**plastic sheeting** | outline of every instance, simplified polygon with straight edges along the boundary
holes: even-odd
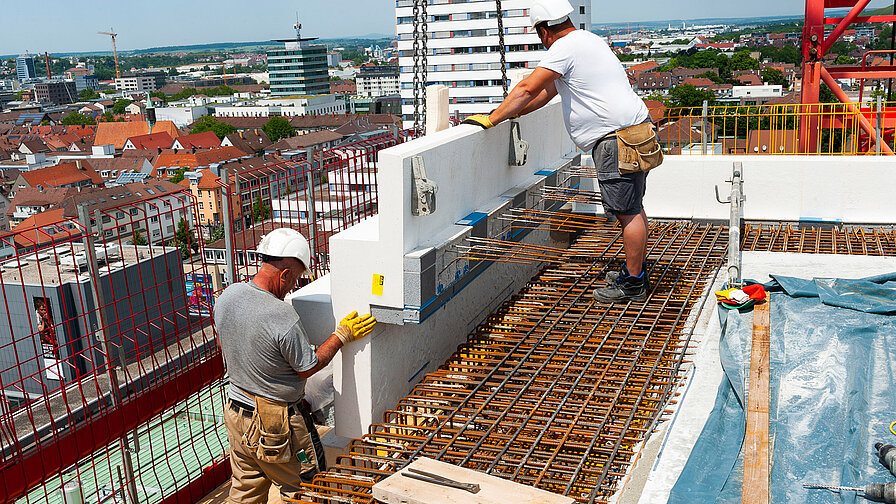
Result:
[[[892,275],[869,280],[817,279],[812,281],[774,276],[781,289],[803,297],[792,297],[783,293],[772,293],[770,312],[770,445],[772,452],[770,483],[772,503],[856,503],[865,501],[848,492],[838,496],[825,490],[804,490],[803,482],[860,487],[867,483],[894,481],[894,477],[879,463],[873,449],[874,442],[896,443],[888,425],[896,418],[896,384],[891,382],[896,364],[896,317],[874,312],[888,309],[888,289],[896,290]],[[670,496],[669,503],[740,503],[742,498],[743,444],[752,334],[752,311],[725,310],[719,352],[725,377],[719,387],[715,405]]]

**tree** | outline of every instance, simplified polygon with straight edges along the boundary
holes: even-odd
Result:
[[[216,241],[223,239],[225,234],[223,224],[211,230],[209,239],[206,240],[206,244],[210,244]]]
[[[855,63],[855,60],[844,54],[840,54],[835,58],[834,63],[836,65],[849,65]]]
[[[97,123],[92,117],[86,116],[80,113],[76,112],[72,112],[65,116],[61,122],[62,125],[93,125]]]
[[[114,116],[111,111],[107,110],[100,116],[99,120],[102,122],[112,122],[115,120]]]
[[[113,105],[112,112],[116,114],[124,114],[126,107],[132,103],[132,100],[126,99],[118,99]]]
[[[253,223],[258,223],[263,221],[270,217],[271,211],[271,207],[266,205],[262,200],[260,194],[257,200],[253,206]]]
[[[193,253],[198,251],[198,244],[192,232],[184,218],[180,218],[175,235],[175,240],[176,244],[180,249],[183,258],[189,259]]]
[[[187,170],[186,168],[178,168],[180,169],[176,169],[174,174],[171,178],[169,182],[177,184],[183,181],[184,179],[184,175]]]
[[[285,118],[278,116],[273,116],[262,129],[273,143],[283,138],[291,137],[296,135],[295,130]]]
[[[16,101],[21,101],[24,93],[23,89],[19,91],[17,91],[14,96]]]
[[[148,245],[148,243],[147,239],[143,236],[139,230],[135,230],[134,233],[133,238],[133,242],[135,245],[142,246]]]
[[[217,135],[219,139],[223,139],[227,135],[236,132],[236,128],[229,124],[221,122],[213,116],[203,116],[195,123],[191,133],[200,133],[208,131],[212,131]]]
[[[777,85],[782,85],[786,89],[789,84],[787,80],[782,71],[774,68],[764,68],[761,73],[761,79],[764,83],[768,84]]]
[[[701,107],[704,100],[708,102],[711,106],[715,100],[715,95],[712,91],[699,89],[692,85],[688,84],[683,84],[672,88],[669,93],[670,97],[670,102],[673,107]]]
[[[735,53],[730,60],[730,67],[731,71],[746,70],[755,70],[759,69],[759,61],[752,58],[748,49],[744,49]]]
[[[84,101],[92,100],[100,98],[99,93],[89,88],[84,88],[79,94],[79,100]]]

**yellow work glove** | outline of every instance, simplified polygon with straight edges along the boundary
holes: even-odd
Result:
[[[489,120],[489,115],[483,114],[478,114],[467,117],[461,124],[469,124],[481,126],[484,130],[492,127],[495,125]]]
[[[359,316],[356,310],[354,311],[341,320],[334,333],[344,344],[360,339],[368,335],[373,329],[376,323],[376,319],[370,314]]]

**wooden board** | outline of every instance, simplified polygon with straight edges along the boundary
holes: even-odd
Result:
[[[400,474],[407,471],[399,471],[373,486],[373,497],[379,502],[390,504],[506,504],[574,504],[574,499],[524,485],[483,473],[427,458],[420,458],[411,463],[408,467],[425,471],[466,483],[476,483],[480,485],[480,491],[475,494],[462,490],[434,484],[405,477]]]
[[[770,297],[765,302],[755,305],[753,315],[753,328],[746,423],[743,488],[742,499],[743,504],[767,504],[769,500],[769,367],[770,354],[769,333],[769,309]]]

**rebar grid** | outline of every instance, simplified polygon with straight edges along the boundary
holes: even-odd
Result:
[[[371,490],[374,483],[395,472],[415,456],[428,456],[577,498],[580,502],[606,502],[619,486],[635,455],[636,444],[645,440],[671,403],[675,385],[682,381],[681,366],[690,340],[686,318],[725,255],[727,231],[724,227],[677,222],[653,223],[649,243],[652,292],[647,304],[609,305],[593,302],[589,292],[604,274],[622,264],[620,231],[599,218],[572,219],[572,215],[534,216],[532,226],[548,223],[556,228],[586,231],[563,253],[564,263],[545,268],[521,292],[485,321],[443,366],[427,376],[366,435],[350,443],[349,454],[338,458],[329,472],[319,475],[298,502],[345,502],[372,503]],[[746,225],[743,235],[743,250],[757,250],[864,255],[896,255],[896,232],[882,229],[845,228],[799,228],[792,225]]]
[[[656,223],[652,226],[649,245],[652,290],[649,302],[611,305],[595,302],[590,294],[607,271],[620,267],[623,258],[620,229],[605,224],[584,233],[565,253],[567,261],[544,269],[522,291],[481,324],[441,369],[429,374],[365,436],[350,443],[349,455],[339,457],[331,471],[318,476],[302,498],[304,502],[373,502],[370,493],[373,484],[418,456],[427,456],[566,495],[584,502],[604,502],[613,494],[633,459],[635,446],[645,439],[661,416],[681,378],[680,368],[689,339],[685,326],[687,315],[723,259],[728,238],[725,227],[678,222]]]

